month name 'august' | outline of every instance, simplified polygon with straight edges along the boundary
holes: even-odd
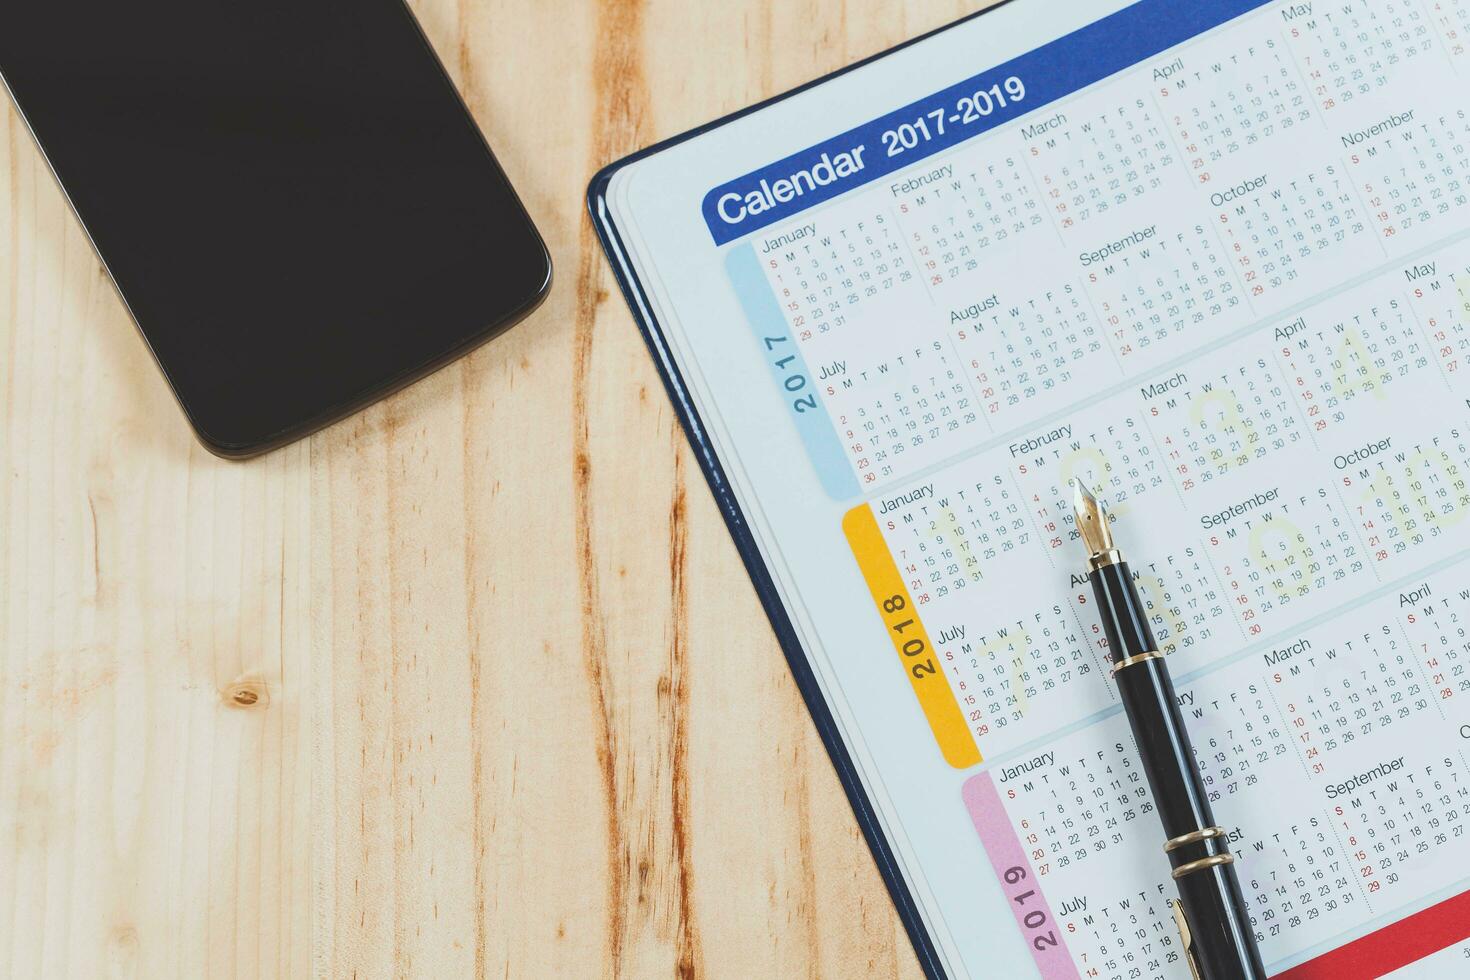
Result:
[[[950,324],[960,323],[977,318],[983,313],[996,308],[999,304],[998,294],[993,293],[989,296],[960,309],[950,309]]]

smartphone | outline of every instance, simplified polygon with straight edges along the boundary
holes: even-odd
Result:
[[[523,317],[544,298],[551,283],[551,260],[537,231],[403,0],[41,0],[0,5],[0,75],[79,217],[193,428],[209,450],[227,457],[250,456],[305,435],[430,372]]]

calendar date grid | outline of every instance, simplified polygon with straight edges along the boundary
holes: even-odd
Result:
[[[1174,679],[1177,689],[1188,688],[1283,645],[1283,641],[1319,630],[1357,608],[1383,602],[1389,597],[1410,592],[1419,584],[1445,575],[1460,567],[1470,567],[1470,555],[1458,555],[1443,559],[1351,599],[1278,633],[1243,644],[1233,654],[1196,669],[1179,672]],[[1123,716],[1121,704],[1114,703],[1015,746],[985,757],[976,771],[994,770],[1035,754],[1051,743],[1106,720]],[[1467,638],[1466,657],[1470,659],[1470,595],[1464,598]],[[1419,653],[1411,653],[1415,660],[1414,670],[1427,680],[1435,673],[1418,662]],[[1394,626],[1406,640],[1404,649],[1412,649],[1404,624],[1395,622]],[[1438,716],[1443,720],[1445,716],[1441,699],[1433,702]],[[1468,683],[1463,693],[1470,696],[1470,669],[1463,675]],[[1308,762],[1301,760],[1305,772]]]
[[[1278,324],[1290,321],[1342,294],[1380,279],[1394,277],[1404,268],[1431,256],[1470,244],[1470,229],[1449,236],[1322,291],[1291,306],[1264,316],[1149,370],[1148,376],[1167,375],[1185,368],[1194,362]],[[1044,429],[1068,418],[1083,415],[1091,408],[1136,388],[1140,378],[1128,376],[1097,390],[1064,408],[1018,424],[903,476],[902,483],[920,482],[945,471],[965,460],[995,450],[1028,431]],[[886,493],[900,480],[896,477],[885,484],[864,487],[860,498],[869,503]],[[1272,354],[1284,374],[1287,369],[1277,354]],[[1416,317],[1415,328],[1423,333],[1426,328]],[[1430,344],[1430,335],[1424,332],[1423,343]]]

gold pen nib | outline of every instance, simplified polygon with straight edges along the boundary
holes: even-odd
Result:
[[[1104,555],[1115,550],[1109,522],[1101,504],[1080,479],[1074,480],[1074,507],[1077,527],[1090,556]]]

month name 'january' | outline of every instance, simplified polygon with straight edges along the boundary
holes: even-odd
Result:
[[[901,509],[920,500],[934,497],[934,485],[930,483],[916,488],[912,491],[882,500],[878,511],[880,515]]]
[[[816,224],[810,223],[771,238],[766,238],[762,244],[762,253],[767,254],[798,242],[815,236]]]
[[[1047,751],[1036,757],[1001,769],[998,782],[1003,783],[1047,766],[1051,765],[1055,759],[1055,751]]]

